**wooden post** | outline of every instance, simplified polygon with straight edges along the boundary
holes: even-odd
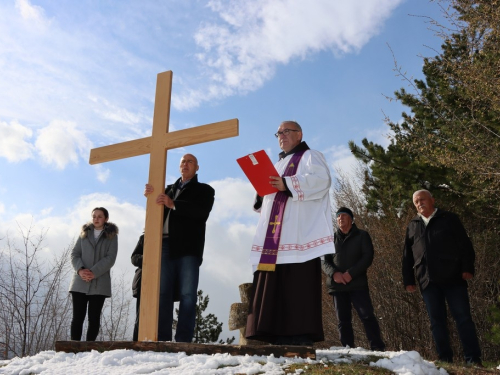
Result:
[[[94,350],[100,352],[112,350],[125,349],[140,351],[166,352],[175,353],[184,352],[188,355],[198,354],[211,355],[219,353],[226,353],[235,356],[255,355],[262,356],[268,356],[272,355],[276,358],[282,357],[293,358],[297,357],[302,358],[308,358],[312,360],[316,360],[316,353],[313,347],[302,346],[250,345],[233,345],[185,343],[161,342],[143,342],[121,341],[57,341],[55,347],[57,352],[75,353],[88,352]]]
[[[157,80],[153,122],[152,136],[140,139],[103,147],[92,149],[90,155],[89,164],[96,164],[150,153],[149,178],[148,183],[153,186],[155,193],[148,196],[146,207],[146,216],[141,293],[139,341],[158,341],[159,292],[161,265],[161,250],[163,219],[164,210],[162,205],[155,204],[156,196],[165,191],[165,180],[167,157],[167,150],[237,136],[239,132],[238,120],[234,119],[196,127],[169,133],[169,122],[172,82],[172,71],[158,73]]]

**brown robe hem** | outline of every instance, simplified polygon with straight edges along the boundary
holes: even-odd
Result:
[[[320,257],[303,263],[285,264],[277,264],[275,272],[259,271],[254,272],[253,287],[253,294],[249,304],[249,314],[247,320],[246,335],[248,339],[274,343],[278,337],[306,336],[314,342],[323,341],[324,337],[322,321],[322,309],[321,266]]]

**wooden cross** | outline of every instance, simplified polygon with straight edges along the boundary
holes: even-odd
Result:
[[[139,335],[139,341],[158,341],[159,292],[161,265],[161,251],[164,207],[155,203],[157,195],[165,191],[166,158],[167,150],[231,137],[238,136],[239,129],[238,118],[168,133],[172,82],[172,70],[157,74],[157,81],[153,121],[152,136],[135,140],[98,148],[92,149],[90,155],[89,164],[96,164],[150,153],[149,184],[153,185],[155,194],[149,194],[147,199],[141,294]]]
[[[270,225],[273,225],[273,228],[272,233],[275,233],[276,229],[276,226],[281,224],[282,223],[277,221],[278,219],[278,215],[275,215],[275,222],[270,222]]]

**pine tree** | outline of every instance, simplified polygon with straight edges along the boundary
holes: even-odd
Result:
[[[217,317],[213,314],[203,315],[208,306],[209,300],[209,296],[203,296],[203,290],[198,290],[197,294],[196,315],[193,342],[198,343],[214,343],[219,340],[219,336],[222,331],[223,323],[218,321]],[[232,338],[228,338],[225,342],[221,340],[219,341],[220,345],[224,343],[231,344],[235,339],[234,335]],[[175,309],[176,315],[178,317],[179,309]],[[174,330],[178,321],[174,320]]]
[[[209,314],[204,317],[203,314],[206,309],[207,309],[209,301],[209,296],[203,296],[203,291],[199,290],[197,295],[198,299],[196,307],[196,320],[194,332],[194,342],[199,343],[208,343],[217,342],[217,341],[222,330],[222,322],[219,323],[217,317],[213,314]]]
[[[366,207],[368,211],[384,215],[396,214],[400,216],[412,207],[411,197],[414,190],[423,189],[435,190],[440,189],[446,190],[451,188],[446,183],[447,169],[431,167],[422,162],[419,157],[404,150],[397,143],[392,142],[387,149],[363,138],[362,143],[363,147],[357,146],[353,141],[349,142],[349,147],[356,158],[365,164],[363,192],[366,200]]]
[[[364,139],[361,147],[350,141],[350,149],[366,168],[362,191],[371,217],[389,224],[391,228],[401,229],[399,217],[408,220],[407,213],[415,212],[411,202],[412,191],[423,188],[429,189],[436,198],[438,207],[458,213],[476,249],[476,272],[473,281],[469,283],[471,303],[480,337],[489,337],[491,343],[482,347],[486,355],[498,356],[500,341],[500,287],[498,283],[500,251],[498,240],[500,215],[500,0],[437,0],[452,7],[447,16],[454,30],[442,27],[440,33],[444,40],[439,56],[424,59],[423,70],[425,79],[410,81],[397,66],[396,71],[411,84],[411,92],[403,88],[395,93],[395,97],[410,110],[402,114],[403,122],[386,121],[394,133],[390,146],[386,148]],[[380,243],[390,234],[374,235],[373,240]]]
[[[500,118],[500,62],[499,32],[500,26],[500,14],[497,1],[454,0],[449,2],[456,12],[447,14],[451,24],[458,28],[455,32],[445,36],[441,54],[433,58],[424,59],[423,72],[426,80],[414,80],[414,94],[402,89],[395,93],[397,99],[410,108],[411,114],[403,113],[403,123],[388,123],[395,134],[395,141],[403,150],[413,155],[417,155],[420,160],[430,166],[447,170],[445,185],[450,187],[449,192],[473,211],[481,211],[482,216],[496,220],[500,219]]]
[[[384,207],[382,200],[389,201],[397,208],[404,205],[409,193],[418,188],[427,188],[451,209],[455,209],[458,214],[467,215],[480,212],[481,217],[496,221],[500,219],[500,45],[500,20],[499,1],[450,0],[449,4],[455,12],[446,14],[450,22],[457,29],[452,33],[443,27],[440,35],[445,39],[440,55],[424,59],[423,70],[426,79],[410,81],[413,92],[403,88],[395,93],[395,98],[410,109],[402,114],[403,122],[386,121],[395,134],[387,151],[380,146],[363,139],[363,148],[351,143],[351,151],[368,166],[365,187],[369,208],[375,212]],[[400,68],[396,68],[397,73],[405,77]]]

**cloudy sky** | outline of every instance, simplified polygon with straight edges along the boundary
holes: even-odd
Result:
[[[151,135],[157,73],[173,70],[172,104],[169,131],[173,131],[238,117],[240,126],[238,137],[167,152],[167,184],[176,180],[180,156],[189,151],[199,158],[199,179],[212,185],[216,191],[216,201],[208,223],[207,236],[200,286],[210,297],[210,309],[224,324],[224,337],[238,333],[226,331],[230,304],[239,301],[238,285],[253,280],[247,258],[258,217],[251,209],[254,192],[235,160],[248,153],[264,149],[275,162],[279,147],[273,135],[282,120],[292,119],[301,123],[308,146],[324,153],[333,171],[337,167],[348,169],[354,164],[347,147],[348,140],[359,142],[365,137],[386,145],[388,129],[383,120],[385,115],[399,121],[403,107],[385,97],[407,84],[394,72],[395,60],[410,76],[421,77],[422,56],[434,56],[442,41],[431,31],[428,17],[439,19],[442,11],[435,2],[403,0],[362,0],[342,1],[320,0],[210,0],[146,1],[0,0],[0,249],[5,247],[5,234],[15,237],[18,226],[46,230],[45,254],[57,254],[70,245],[96,205],[110,209],[110,219],[120,227],[119,254],[114,273],[125,273],[131,282],[134,270],[129,257],[145,225],[145,201],[143,190],[148,178],[149,155],[91,166],[88,162],[90,149]]]

